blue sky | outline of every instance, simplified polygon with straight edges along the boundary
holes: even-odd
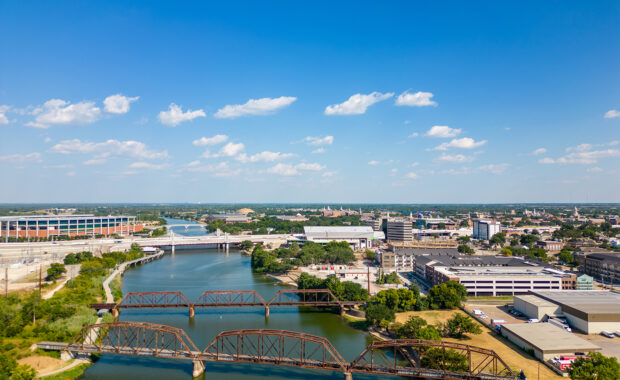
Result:
[[[223,2],[217,4],[144,1],[140,2],[42,2],[0,1],[0,162],[1,202],[356,202],[417,203],[572,202],[619,202],[620,191],[620,3],[612,1],[588,2],[456,2]]]

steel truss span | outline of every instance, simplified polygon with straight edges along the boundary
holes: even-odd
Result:
[[[114,322],[89,325],[82,328],[69,344],[55,344],[64,347],[64,354],[82,354],[101,353],[176,359],[192,361],[194,365],[194,376],[198,375],[205,371],[204,362],[239,363],[286,366],[342,372],[348,380],[355,372],[360,373],[414,377],[432,379],[507,379],[514,380],[518,378],[494,351],[458,343],[422,340],[393,340],[372,342],[353,362],[348,363],[326,338],[293,331],[265,329],[250,329],[220,332],[203,350],[199,350],[182,329],[164,325],[140,322]]]

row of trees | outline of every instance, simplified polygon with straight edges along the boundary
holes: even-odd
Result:
[[[273,216],[267,216],[260,218],[256,221],[248,223],[227,223],[222,220],[216,220],[207,222],[207,227],[210,231],[214,231],[218,229],[229,234],[239,234],[243,231],[252,231],[253,234],[266,234],[270,231],[274,233],[303,233],[303,226],[337,226],[348,225],[357,226],[362,224],[358,215],[342,216],[332,218],[317,216],[311,216],[307,221],[301,222],[294,222],[278,219]]]
[[[259,244],[255,246],[252,252],[252,268],[254,272],[261,273],[276,273],[286,271],[300,265],[321,264],[349,264],[355,261],[355,256],[349,244],[345,242],[330,242],[324,246],[311,242],[306,242],[301,249],[295,242],[291,244],[290,248],[280,248],[270,251],[265,250],[263,246]]]
[[[299,277],[297,281],[297,285],[299,289],[329,289],[339,300],[346,301],[364,301],[368,300],[368,295],[367,290],[363,288],[360,284],[349,281],[341,282],[336,276],[330,276],[326,279],[321,279],[303,272]]]

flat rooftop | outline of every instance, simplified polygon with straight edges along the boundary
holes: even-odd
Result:
[[[600,347],[565,330],[549,323],[516,323],[514,324],[503,324],[501,329],[506,330],[515,335],[532,346],[544,353],[564,353],[585,352],[601,350]]]
[[[569,290],[563,291],[531,291],[531,293],[540,298],[561,305],[564,312],[577,313],[584,315],[604,314],[614,316],[613,321],[620,320],[620,294],[607,291],[599,291],[593,290],[589,291]]]
[[[556,304],[548,301],[544,299],[533,295],[527,294],[525,295],[518,295],[513,298],[518,299],[516,298],[520,299],[526,302],[539,307],[556,307],[560,306]]]

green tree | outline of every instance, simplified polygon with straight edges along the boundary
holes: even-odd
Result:
[[[248,251],[249,250],[253,247],[253,243],[252,242],[248,240],[245,240],[240,243],[240,249]]]
[[[469,227],[469,223],[468,220],[462,220],[459,225],[460,228],[464,228]]]
[[[385,322],[391,322],[395,320],[395,310],[391,309],[385,305],[379,304],[369,304],[367,307],[365,312],[366,316],[366,321],[371,324],[377,326],[381,325],[385,325]]]
[[[10,378],[10,380],[31,380],[35,378],[36,376],[36,372],[33,368],[28,365],[18,365],[12,372]]]
[[[576,264],[576,261],[574,256],[573,253],[568,250],[563,249],[558,255],[559,262],[560,261],[566,263],[567,265],[571,265]]]
[[[532,247],[535,242],[539,241],[540,237],[536,235],[526,234],[523,235],[521,235],[520,239],[520,243],[523,245],[530,247]]]
[[[46,279],[48,281],[54,281],[60,278],[65,272],[66,274],[66,269],[64,264],[54,263],[53,262],[47,270],[47,274]]]
[[[493,235],[489,241],[492,247],[493,246],[497,246],[502,247],[505,245],[506,241],[506,236],[505,234],[500,232]]]
[[[578,357],[568,370],[571,379],[576,380],[616,380],[620,378],[620,365],[615,357],[606,357],[597,352],[590,352],[586,358]]]
[[[429,306],[433,309],[455,309],[460,307],[462,303],[466,298],[467,292],[466,288],[461,284],[455,281],[449,281],[445,283],[433,286],[430,290],[427,299],[428,297]]]
[[[462,339],[466,333],[477,334],[481,334],[482,330],[479,324],[476,323],[473,319],[468,316],[464,315],[460,313],[456,313],[453,317],[449,319],[443,324],[441,329],[444,336]]]
[[[471,241],[471,238],[468,236],[459,236],[456,240],[461,243],[463,244],[467,243]]]
[[[374,251],[367,249],[365,251],[365,257],[367,260],[374,261],[376,256],[376,253]]]
[[[462,372],[468,371],[468,366],[467,355],[463,354],[451,349],[443,350],[439,348],[429,348],[424,354],[421,360],[421,365],[423,368],[442,369],[444,368],[444,358],[445,360],[445,369],[449,371]]]
[[[458,244],[457,250],[458,252],[467,254],[471,255],[475,253],[475,250],[470,247],[469,245],[465,244],[460,244],[459,246]]]

